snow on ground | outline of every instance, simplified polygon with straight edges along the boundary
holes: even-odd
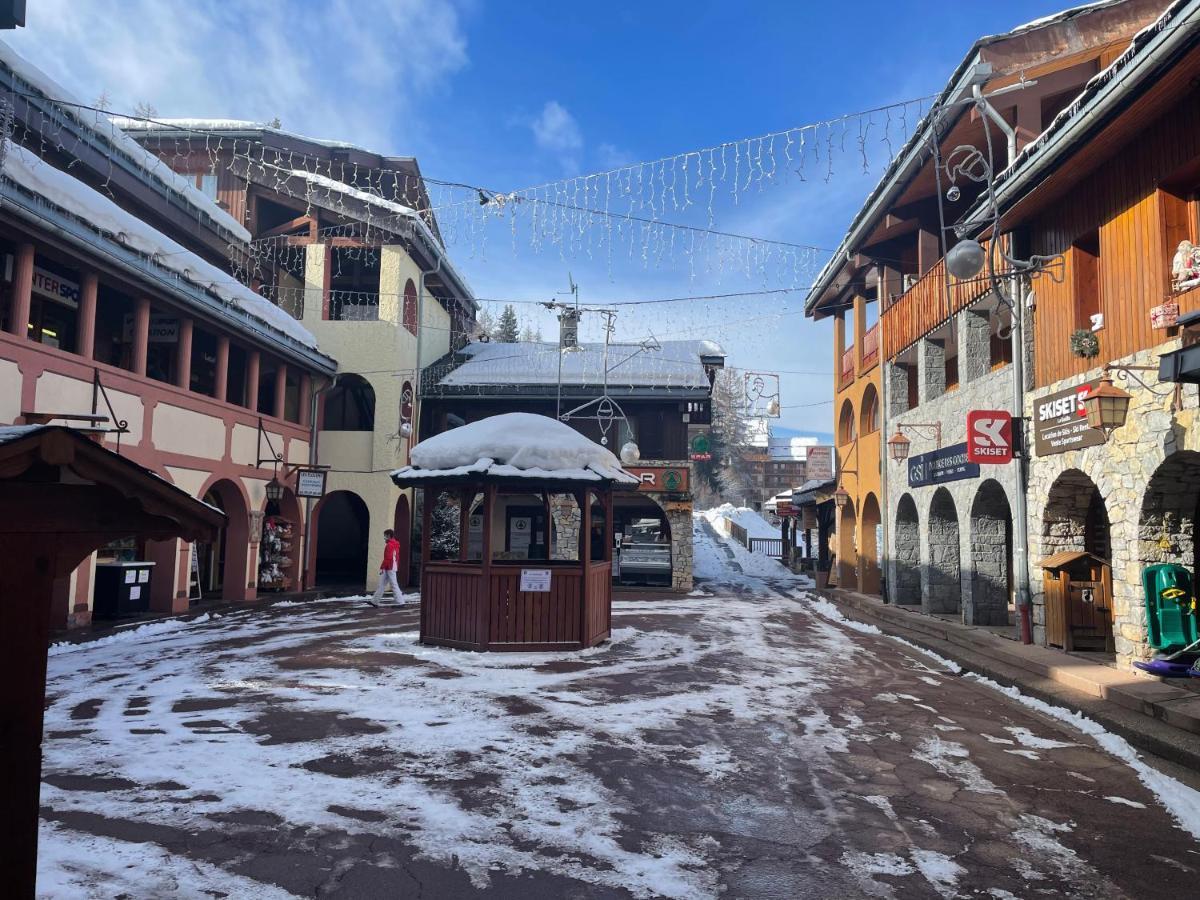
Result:
[[[693,572],[696,577],[721,580],[727,583],[739,583],[751,585],[761,578],[788,579],[798,585],[812,586],[809,577],[792,573],[779,562],[763,553],[751,552],[737,541],[729,539],[714,540],[704,528],[707,524],[713,532],[721,533],[714,522],[724,521],[724,516],[720,511],[726,508],[733,509],[727,505],[693,514]],[[759,515],[751,510],[743,510],[754,516]],[[729,566],[731,562],[737,565],[735,570]],[[759,517],[760,522],[770,527]]]
[[[770,524],[760,513],[747,507],[735,507],[729,502],[698,513],[710,523],[720,535],[729,536],[728,522],[732,521],[746,530],[748,537],[771,538],[781,538],[780,529]]]

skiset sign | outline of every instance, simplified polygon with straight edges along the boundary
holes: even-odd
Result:
[[[1011,413],[1001,410],[971,410],[967,416],[967,458],[970,463],[979,464],[1005,464],[1011,462],[1013,455],[1013,430]]]

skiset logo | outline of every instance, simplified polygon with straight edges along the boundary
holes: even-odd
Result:
[[[1012,461],[1012,417],[1009,412],[1001,410],[972,410],[967,415],[967,457],[969,462],[980,464],[1004,464]]]

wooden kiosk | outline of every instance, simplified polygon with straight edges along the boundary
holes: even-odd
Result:
[[[607,640],[611,632],[612,500],[614,488],[636,489],[636,477],[622,469],[615,456],[562,423],[542,416],[514,412],[486,419],[430,438],[413,449],[414,464],[391,473],[397,486],[422,488],[420,639],[422,643],[483,651],[569,650],[590,647]],[[497,559],[497,507],[507,494],[538,495],[546,510],[546,530],[551,529],[551,495],[570,495],[579,509],[578,559]],[[457,559],[432,559],[433,509],[447,493],[459,511]],[[472,516],[482,520],[477,545],[472,546],[469,524]],[[590,458],[586,465],[549,468],[544,463],[576,461]],[[602,517],[593,554],[594,503]],[[476,454],[481,447],[495,456],[479,457],[468,463],[452,464]],[[509,437],[498,446],[492,444],[498,428],[507,430]],[[419,463],[423,458],[441,467],[424,468]]]

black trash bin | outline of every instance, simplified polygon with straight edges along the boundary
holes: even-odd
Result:
[[[120,561],[97,563],[93,599],[93,619],[111,619],[141,614],[148,612],[153,568],[155,563],[147,561]]]

